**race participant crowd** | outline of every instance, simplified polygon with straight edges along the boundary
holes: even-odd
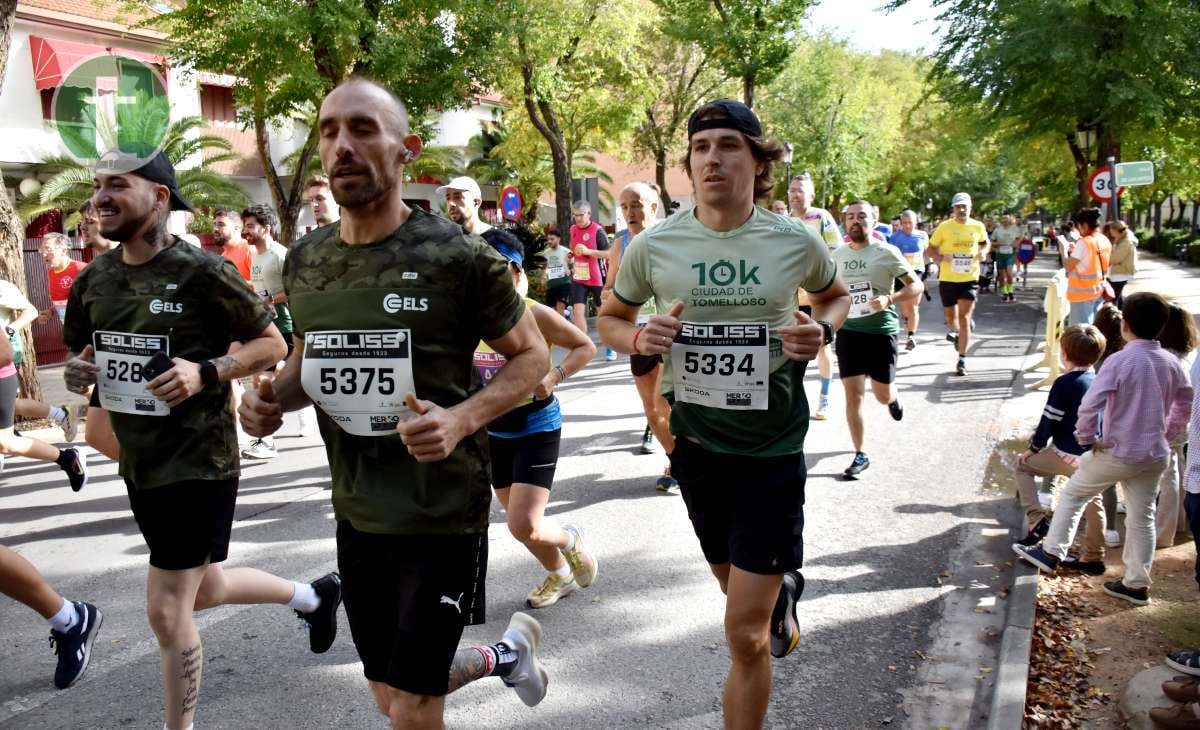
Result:
[[[1117,483],[1126,508],[1125,575],[1104,591],[1141,606],[1148,602],[1155,537],[1185,524],[1200,532],[1200,469],[1182,456],[1189,416],[1195,452],[1200,416],[1183,362],[1198,343],[1191,316],[1154,293],[1120,296],[1137,263],[1117,270],[1124,227],[1085,209],[1048,238],[1008,214],[996,222],[975,220],[969,193],[954,195],[950,216],[928,233],[911,209],[886,223],[867,199],[851,201],[839,217],[813,205],[815,185],[806,173],[789,180],[788,199],[765,208],[783,152],[746,105],[725,99],[703,104],[689,118],[682,166],[693,183],[696,207],[667,216],[650,185],[629,184],[617,198],[627,226],[610,240],[586,202],[573,203],[571,231],[546,235],[544,304],[529,296],[528,248],[514,233],[483,221],[479,184],[463,176],[443,185],[446,217],[404,204],[403,167],[422,153],[401,101],[379,84],[356,78],[331,91],[319,111],[320,158],[327,177],[312,178],[307,192],[318,227],[288,247],[274,241],[279,219],[266,205],[214,213],[215,255],[166,230],[168,213],[188,209],[166,157],[109,152],[96,165],[93,195],[82,212],[81,235],[98,255],[85,268],[71,261],[58,237],[43,243],[54,306],[39,313],[11,282],[0,282],[0,315],[11,337],[0,339],[0,453],[57,462],[74,491],[88,487],[85,455],[17,434],[15,417],[52,419],[72,442],[79,422],[73,409],[17,399],[15,334],[39,317],[59,317],[72,355],[64,371],[69,389],[88,398],[86,442],[119,464],[134,519],[149,549],[146,613],[160,653],[165,729],[192,729],[199,705],[204,652],[194,613],[225,604],[278,604],[294,610],[308,626],[310,650],[322,654],[335,642],[341,604],[376,707],[394,728],[441,728],[445,697],[470,682],[496,676],[529,707],[542,702],[548,687],[539,621],[518,611],[494,643],[459,647],[464,627],[485,622],[489,510],[493,494],[504,509],[508,529],[545,571],[525,603],[540,610],[598,581],[600,562],[581,527],[547,517],[564,417],[554,390],[597,356],[587,325],[590,306],[607,361],[626,353],[647,420],[642,447],[668,457],[656,488],[681,495],[703,556],[726,598],[723,620],[731,661],[722,700],[727,727],[760,727],[767,713],[773,667],[800,643],[796,606],[803,593],[804,443],[811,422],[828,419],[835,357],[854,456],[842,475],[852,481],[869,468],[862,411],[867,389],[897,422],[905,415],[894,384],[901,353],[917,348],[919,297],[940,297],[957,376],[966,376],[980,288],[1014,302],[1015,270],[1051,247],[1061,253],[1071,305],[1061,353],[1066,366],[1016,472],[1030,532],[1013,550],[1043,570],[1102,571],[1106,526],[1103,493]],[[299,412],[302,431],[320,430],[331,472],[338,569],[309,583],[246,567],[226,568],[241,459],[270,459],[286,412]],[[0,590],[46,618],[57,655],[56,687],[72,686],[87,669],[105,614],[90,602],[63,598],[21,555],[0,545]],[[813,410],[803,381],[814,359],[821,377]],[[1200,653],[1172,655],[1180,670],[1200,676]],[[1050,498],[1038,491],[1036,477],[1069,477]],[[1081,552],[1071,552],[1081,515],[1087,524]],[[238,425],[253,441],[240,446]]]

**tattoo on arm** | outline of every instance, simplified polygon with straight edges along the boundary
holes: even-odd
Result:
[[[470,683],[486,676],[486,662],[482,653],[473,647],[457,650],[449,674],[449,692],[453,692]]]
[[[271,358],[261,356],[248,363],[242,362],[236,356],[227,355],[215,359],[212,361],[217,370],[219,379],[226,381],[234,379],[258,372],[273,364]]]
[[[196,709],[197,704],[203,656],[201,644],[197,644],[185,650],[181,653],[183,666],[181,677],[186,683],[184,694],[181,706],[181,713],[185,716]]]

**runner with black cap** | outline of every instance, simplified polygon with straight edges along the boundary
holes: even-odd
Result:
[[[295,609],[308,624],[312,651],[327,651],[334,638],[341,585],[334,572],[311,584],[294,583],[251,568],[222,569],[230,538],[239,474],[237,445],[228,382],[265,369],[283,357],[287,350],[265,306],[246,284],[232,263],[166,233],[165,221],[170,210],[192,210],[179,193],[172,165],[161,151],[145,157],[114,151],[102,156],[96,167],[92,201],[100,219],[101,234],[122,245],[96,258],[81,274],[70,292],[63,337],[74,354],[64,370],[69,389],[80,394],[93,384],[95,403],[109,412],[119,446],[119,472],[126,482],[131,509],[150,550],[147,584],[147,614],[160,648],[167,729],[190,729],[197,704],[203,654],[192,612],[224,604],[279,603]],[[245,344],[232,355],[225,355],[234,340]]]
[[[764,139],[760,122],[750,109],[737,101],[721,100],[700,106],[688,121],[689,146],[683,165],[695,188],[696,208],[673,216],[637,235],[623,258],[612,297],[602,309],[598,327],[606,343],[622,352],[665,356],[663,391],[672,404],[671,429],[677,442],[669,459],[705,557],[727,598],[724,625],[732,662],[724,694],[725,722],[730,727],[761,726],[768,704],[772,679],[770,657],[787,655],[799,640],[794,604],[801,591],[803,508],[806,473],[803,445],[809,422],[803,383],[805,368],[846,317],[849,307],[848,290],[837,276],[827,244],[801,220],[780,216],[754,204],[773,188],[772,166],[783,156],[780,143]],[[658,311],[643,328],[636,325],[641,306],[654,297]],[[796,288],[807,290],[813,310],[812,318],[796,309]]]
[[[957,345],[958,358],[954,374],[961,376],[966,375],[966,357],[970,342],[973,312],[978,293],[981,263],[988,255],[990,244],[987,231],[983,223],[970,217],[972,202],[969,194],[961,192],[954,195],[951,202],[953,217],[939,224],[930,239],[928,249],[931,259],[939,264],[939,291],[948,330],[947,339]]]

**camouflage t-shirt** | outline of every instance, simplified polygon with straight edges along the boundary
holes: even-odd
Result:
[[[342,243],[339,223],[318,229],[294,244],[285,262],[284,281],[292,311],[295,336],[308,347],[314,332],[406,331],[416,396],[448,408],[460,403],[482,386],[472,359],[478,341],[496,339],[511,330],[526,312],[525,302],[515,292],[507,262],[479,237],[464,233],[459,225],[415,208],[408,220],[385,240],[361,246]],[[334,482],[332,499],[336,517],[365,532],[389,534],[460,534],[486,531],[491,496],[487,436],[483,429],[463,439],[447,460],[421,464],[410,456],[397,433],[366,437],[347,432],[327,413],[318,407],[318,419]]]
[[[135,266],[123,263],[120,248],[103,254],[82,271],[71,290],[64,325],[64,341],[76,354],[92,343],[95,331],[167,336],[170,355],[198,363],[225,355],[231,343],[256,338],[271,322],[271,314],[249,288],[232,262],[176,238],[147,263]],[[148,489],[184,481],[229,479],[239,474],[238,448],[228,383],[206,388],[172,409],[164,418],[109,411],[113,428],[121,447],[119,472],[136,489]]]

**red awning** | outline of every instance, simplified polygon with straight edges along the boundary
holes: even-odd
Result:
[[[82,60],[101,55],[121,56],[140,60],[163,69],[165,65],[164,57],[133,50],[95,45],[35,36],[30,36],[30,46],[36,87],[39,91],[58,87],[66,75]]]

